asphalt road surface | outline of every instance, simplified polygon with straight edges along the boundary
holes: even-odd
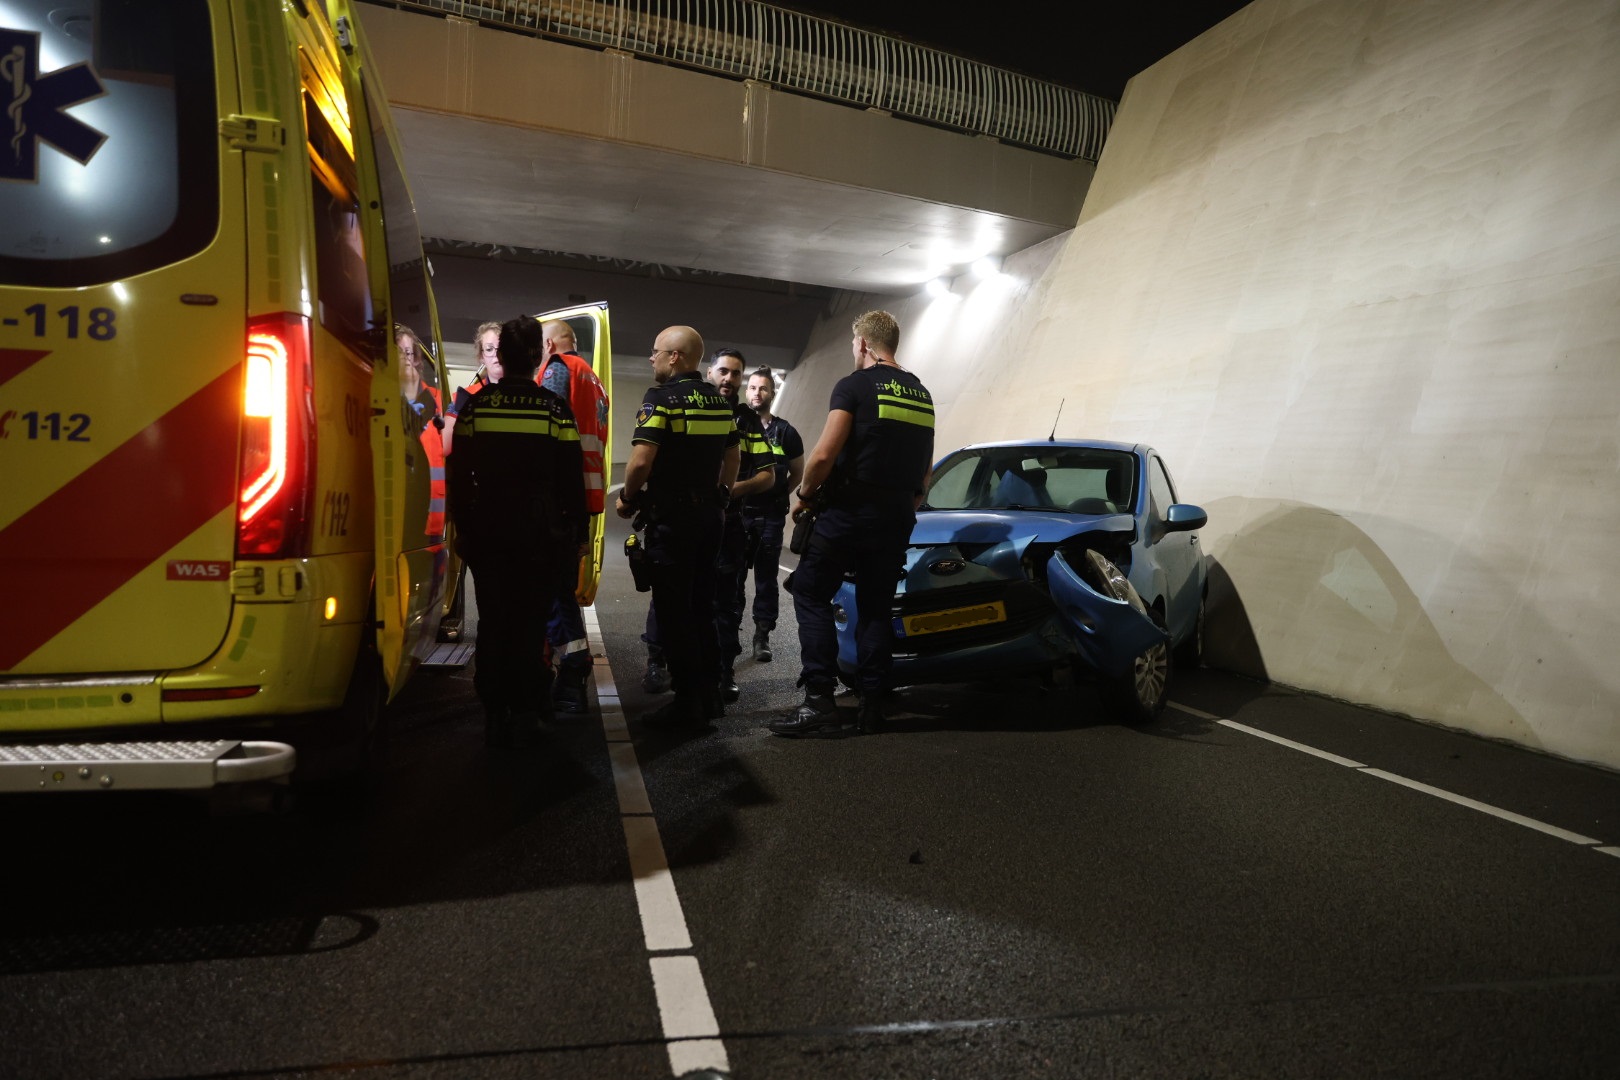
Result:
[[[796,702],[796,640],[786,611],[773,663],[741,662],[742,700],[708,731],[686,738],[641,730],[644,596],[615,557],[592,615],[596,711],[523,752],[486,751],[469,669],[426,669],[394,706],[391,756],[366,783],[303,791],[277,812],[169,796],[65,796],[0,800],[6,848],[0,887],[0,1077],[491,1077],[974,1077],[1612,1077],[1620,1075],[1620,775],[1213,672],[1180,672],[1164,719],[1145,729],[1116,723],[1087,688],[979,684],[907,690],[892,734],[797,742],[769,736],[763,722]]]

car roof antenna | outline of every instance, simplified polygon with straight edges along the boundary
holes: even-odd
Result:
[[[1061,415],[1061,410],[1066,399],[1060,399],[1060,403],[1057,414],[1054,419],[1054,423],[1051,434],[1049,435],[1048,443],[1055,442],[1055,433],[1058,421]]]

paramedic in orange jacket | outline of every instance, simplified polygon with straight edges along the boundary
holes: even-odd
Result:
[[[575,333],[566,321],[555,320],[543,324],[544,351],[539,383],[568,402],[574,415],[583,456],[587,511],[594,516],[603,512],[606,481],[604,448],[609,412],[608,394],[588,361],[578,355]],[[577,714],[586,711],[585,683],[591,672],[592,660],[586,636],[577,592],[561,592],[556,599],[548,626],[548,639],[559,662],[553,695],[556,712]],[[586,554],[582,545],[578,558]]]
[[[430,502],[424,526],[424,535],[431,541],[442,541],[445,531],[446,491],[446,452],[443,441],[442,401],[439,388],[431,381],[432,359],[418,335],[408,326],[395,324],[396,342],[400,352],[402,389],[412,414],[408,428],[416,431],[430,466]]]

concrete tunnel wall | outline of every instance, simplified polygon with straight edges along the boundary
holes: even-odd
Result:
[[[1209,509],[1203,544],[1212,564],[1208,658],[1215,665],[1581,760],[1620,768],[1620,616],[1612,600],[1620,585],[1620,217],[1620,6],[1610,0],[1408,0],[1259,0],[1131,81],[1076,229],[1007,261],[1008,278],[946,298],[847,297],[817,329],[779,408],[813,440],[820,431],[828,388],[849,368],[848,321],[867,306],[889,306],[903,323],[901,357],[937,395],[941,452],[969,441],[1046,435],[1064,398],[1058,434],[1146,441],[1166,452],[1182,498]]]

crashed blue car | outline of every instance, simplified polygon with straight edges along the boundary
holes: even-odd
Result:
[[[1143,723],[1156,717],[1164,706],[1172,661],[1196,667],[1202,650],[1207,571],[1196,531],[1208,521],[1204,509],[1178,500],[1169,468],[1151,446],[1086,440],[1044,440],[970,445],[946,456],[936,465],[925,503],[919,510],[893,606],[896,686],[1067,673],[1097,684],[1103,699],[1126,719]],[[847,581],[836,597],[841,668],[855,671],[855,589]]]

